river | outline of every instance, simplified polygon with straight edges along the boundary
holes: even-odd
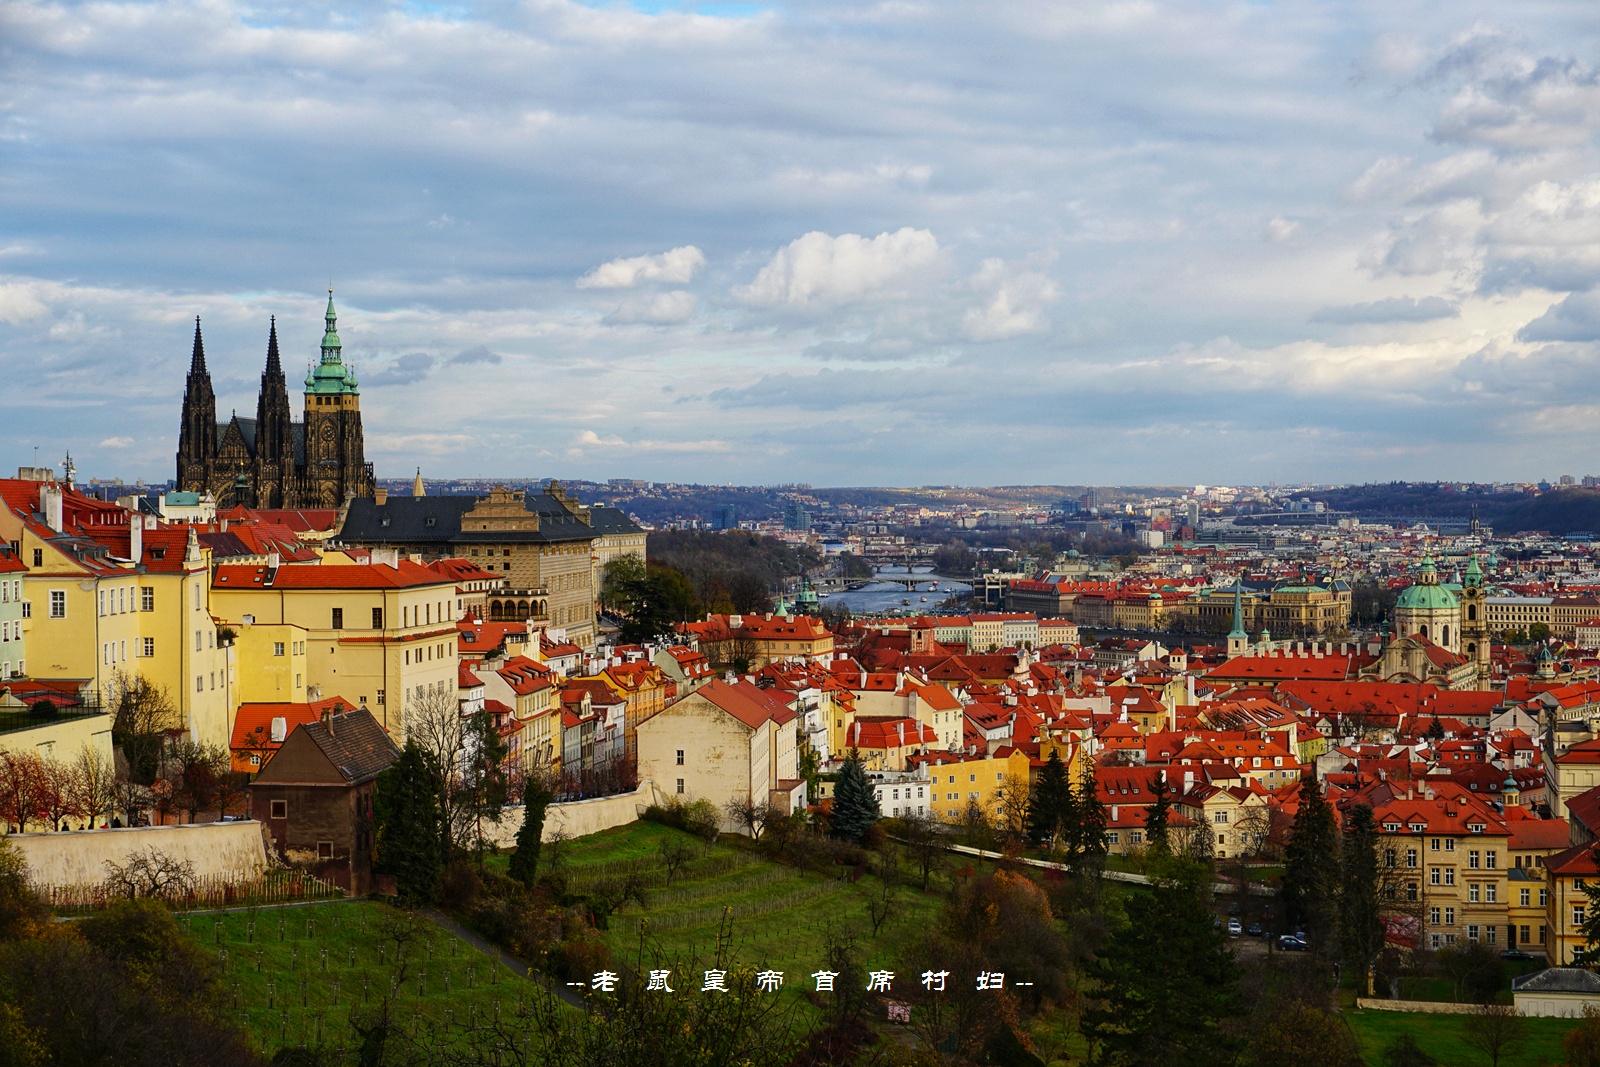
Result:
[[[899,584],[888,582],[873,582],[854,590],[833,593],[821,602],[826,607],[847,607],[854,615],[873,614],[933,614],[952,593],[970,593],[970,585],[936,576],[930,567],[916,567],[909,573],[928,576],[928,581],[919,583],[917,591],[909,591]],[[886,567],[876,571],[881,575],[906,575],[906,568]],[[902,600],[910,600],[910,605],[902,604]]]

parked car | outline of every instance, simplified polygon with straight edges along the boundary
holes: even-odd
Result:
[[[1500,958],[1504,960],[1517,961],[1531,961],[1534,957],[1530,954],[1514,948],[1508,948],[1500,952]]]
[[[1300,938],[1290,934],[1280,935],[1277,941],[1277,947],[1282,951],[1308,951],[1308,944]]]
[[[1260,937],[1264,936],[1264,931],[1260,922],[1253,922],[1248,925],[1247,932],[1250,937]]]
[[[1235,938],[1240,937],[1243,931],[1240,921],[1236,918],[1230,918],[1227,923],[1227,930],[1229,938]]]

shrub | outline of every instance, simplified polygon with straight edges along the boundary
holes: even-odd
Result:
[[[483,882],[470,862],[458,858],[444,869],[440,884],[440,898],[445,907],[454,910],[468,910],[475,904],[484,889]]]
[[[48,718],[56,716],[59,710],[55,703],[47,699],[40,699],[30,706],[30,714],[37,718]]]

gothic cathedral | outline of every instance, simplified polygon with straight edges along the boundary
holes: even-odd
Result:
[[[215,399],[206,363],[198,318],[184,399],[177,462],[177,488],[182,491],[211,492],[220,508],[241,505],[257,508],[337,508],[352,496],[374,496],[373,467],[365,461],[357,382],[352,369],[343,365],[332,294],[330,289],[320,363],[309,372],[304,384],[304,418],[293,422],[273,319],[255,419],[232,416],[228,422],[217,422]]]

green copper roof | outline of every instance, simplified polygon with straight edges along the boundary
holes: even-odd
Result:
[[[305,391],[312,394],[321,395],[354,394],[358,392],[356,379],[352,371],[342,363],[341,352],[342,346],[336,330],[336,313],[331,289],[325,317],[325,334],[321,344],[321,362],[309,372],[305,382]]]
[[[1452,610],[1460,606],[1456,595],[1438,582],[1437,568],[1430,553],[1424,555],[1419,571],[1417,582],[1403,591],[1397,599],[1396,610],[1420,611]]]
[[[1482,584],[1483,574],[1476,553],[1471,556],[1465,575],[1465,584],[1469,586],[1477,586]]]

